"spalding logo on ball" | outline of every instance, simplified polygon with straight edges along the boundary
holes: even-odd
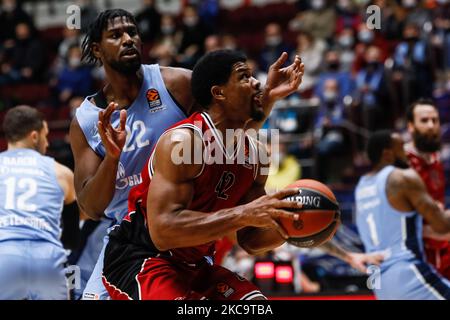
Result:
[[[319,246],[330,240],[335,234],[340,223],[340,212],[338,203],[332,191],[325,185],[319,181],[308,179],[302,179],[291,184],[286,188],[300,188],[297,195],[286,197],[285,200],[300,202],[303,206],[301,210],[296,211],[299,215],[299,220],[294,221],[286,218],[280,218],[279,221],[290,237],[287,242],[299,247],[309,248]]]

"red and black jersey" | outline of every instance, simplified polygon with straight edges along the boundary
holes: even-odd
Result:
[[[411,166],[421,177],[425,184],[429,193],[433,199],[440,202],[444,204],[445,196],[445,177],[443,165],[440,159],[439,153],[435,153],[431,154],[429,162],[425,159],[411,146],[407,146],[405,150]]]
[[[408,145],[404,148],[409,159],[411,167],[419,174],[425,184],[429,194],[435,200],[445,204],[445,177],[443,165],[440,160],[440,156],[438,152],[431,154],[429,162],[423,158],[415,149],[412,145]],[[434,265],[439,272],[447,278],[450,279],[450,243],[447,241],[442,241],[428,238],[424,238],[424,247],[428,262]],[[425,220],[424,223],[428,223]]]
[[[236,206],[251,187],[258,174],[258,150],[255,141],[251,138],[244,135],[236,140],[232,147],[227,149],[221,134],[215,127],[211,119],[207,113],[194,113],[193,115],[169,128],[165,133],[171,130],[185,128],[191,129],[202,138],[203,146],[202,169],[194,180],[194,193],[192,203],[185,209],[203,212],[214,212],[219,210]],[[205,257],[214,255],[214,242],[192,247],[173,249],[164,253],[159,253],[148,235],[147,218],[146,212],[147,194],[153,188],[159,188],[152,185],[152,178],[155,173],[153,159],[154,149],[142,172],[142,183],[131,190],[129,197],[129,213],[122,223],[119,229],[130,228],[129,224],[140,224],[133,227],[133,232],[121,235],[128,237],[128,240],[157,254],[164,255],[189,263],[197,263]],[[125,233],[116,229],[109,236],[113,237],[119,233]],[[138,213],[142,217],[135,217]]]

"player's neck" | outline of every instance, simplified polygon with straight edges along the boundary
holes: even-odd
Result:
[[[228,117],[226,115],[222,110],[223,107],[217,106],[219,107],[211,107],[207,112],[209,115],[216,128],[216,129],[220,131],[225,138],[226,134],[226,130],[229,129],[237,130],[238,129],[244,129],[245,125],[246,122],[244,122],[240,120],[235,120],[231,119]]]
[[[7,148],[8,151],[19,149],[29,149],[36,150],[26,141],[18,141],[13,143],[9,142]]]
[[[141,69],[134,74],[130,75],[125,75],[114,70],[109,67],[105,66],[105,71],[108,82],[104,89],[104,93],[107,98],[108,103],[112,101],[118,103],[120,107],[125,106],[129,106],[137,97],[141,88],[143,79]]]

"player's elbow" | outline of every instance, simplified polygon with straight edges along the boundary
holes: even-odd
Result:
[[[152,221],[149,225],[149,233],[153,244],[158,251],[162,252],[167,251],[174,248],[173,239],[177,239],[171,233],[170,226],[165,223],[159,219],[154,219],[157,221]]]
[[[90,219],[96,221],[98,221],[102,219],[104,215],[104,212],[102,211],[95,210],[95,209],[88,206],[86,206],[80,201],[78,201],[78,205],[79,205],[81,211]]]

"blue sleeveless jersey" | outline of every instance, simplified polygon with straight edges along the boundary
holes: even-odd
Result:
[[[142,181],[140,173],[160,135],[170,126],[186,118],[185,114],[177,105],[166,88],[161,74],[159,65],[154,65],[142,65],[143,73],[143,82],[137,98],[127,109],[127,118],[126,123],[127,139],[121,155],[116,180],[116,189],[113,199],[105,211],[106,216],[120,222],[127,213],[127,202],[129,190]],[[98,114],[101,109],[88,100],[92,97],[87,97],[76,111],[76,117],[90,147],[101,157],[105,157],[105,150],[97,130]],[[115,111],[110,118],[114,128],[119,124],[120,111]]]
[[[0,153],[0,241],[15,240],[45,240],[62,247],[60,240],[61,230],[60,226],[61,220],[61,213],[64,200],[64,193],[57,180],[54,159],[42,155],[36,151],[29,149],[15,149]]]
[[[414,211],[410,212],[401,212],[393,208],[389,202],[386,193],[386,183],[389,176],[395,168],[392,166],[387,166],[381,170],[378,174],[370,176],[366,175],[361,178],[355,190],[356,206],[356,219],[358,230],[367,252],[373,252],[382,251],[387,254],[387,258],[380,267],[387,267],[399,260],[424,260],[422,236],[422,217]]]

